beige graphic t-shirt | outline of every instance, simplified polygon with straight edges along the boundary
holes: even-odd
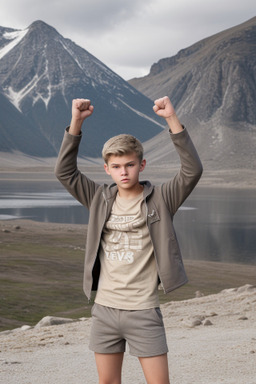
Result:
[[[106,224],[102,235],[100,255],[101,269],[98,289],[95,300],[96,303],[107,306],[120,309],[133,310],[146,309],[159,306],[158,291],[158,278],[156,264],[153,252],[153,248],[146,223],[146,216],[142,216],[143,193],[132,199],[121,198],[118,194],[112,208],[112,212]]]

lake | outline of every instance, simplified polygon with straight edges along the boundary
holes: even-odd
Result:
[[[203,188],[199,186],[193,192],[176,214],[174,222],[184,258],[201,260],[256,264],[256,195],[255,190],[216,188]],[[71,196],[65,191],[58,181],[52,180],[13,180],[7,178],[6,180],[0,179],[0,220],[25,218],[43,222],[48,222],[80,224],[88,222],[88,211],[83,207]]]

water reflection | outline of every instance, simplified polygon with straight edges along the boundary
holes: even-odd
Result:
[[[88,223],[88,212],[84,207],[65,191],[51,191],[53,192],[38,193],[34,192],[20,193],[15,193],[7,195],[0,194],[0,220],[14,219],[27,218],[43,222],[70,223]]]
[[[177,235],[180,240],[181,246],[185,258],[219,261],[233,262],[256,263],[256,239],[255,235],[256,225],[256,210],[255,191],[251,190],[231,190],[223,189],[219,190],[197,189],[187,201],[198,209],[192,212],[179,210],[175,219],[175,223],[177,231]]]
[[[250,263],[256,264],[256,203],[255,190],[215,189],[197,188],[191,195],[175,216],[175,225],[184,258],[205,260]],[[1,181],[0,198],[0,220],[11,218],[28,218],[38,221],[47,222],[84,224],[88,222],[88,211],[71,196],[56,182],[39,182],[35,183],[29,182]]]

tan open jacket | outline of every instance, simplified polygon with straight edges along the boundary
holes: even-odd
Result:
[[[177,134],[170,134],[171,138],[180,157],[181,165],[179,172],[170,180],[158,186],[153,186],[149,181],[141,182],[144,186],[145,212],[143,212],[147,217],[147,223],[154,250],[159,278],[166,293],[171,291],[186,283],[187,279],[183,264],[182,259],[173,224],[173,217],[175,213],[197,184],[202,174],[202,165],[195,148],[186,129]],[[88,300],[91,296],[91,291],[97,289],[100,270],[100,266],[98,254],[103,227],[110,214],[117,191],[117,186],[113,184],[109,185],[100,185],[91,180],[79,171],[77,167],[77,154],[82,135],[78,136],[69,135],[68,128],[65,133],[55,168],[56,176],[64,186],[78,201],[89,209],[90,213],[85,254],[84,277],[83,287]]]

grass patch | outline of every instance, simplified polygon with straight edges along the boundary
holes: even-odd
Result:
[[[93,300],[89,305],[82,289],[84,261],[85,226],[74,226],[70,228],[64,225],[36,224],[28,222],[27,226],[23,226],[18,230],[14,230],[11,226],[9,232],[0,232],[0,284],[1,288],[0,303],[0,331],[19,327],[24,324],[34,325],[45,316],[49,315],[76,318],[90,316],[90,311]],[[256,284],[256,266],[227,264],[221,263],[184,260],[189,279],[189,283],[167,295],[160,291],[160,302],[164,303],[168,301],[189,299],[195,297],[195,292],[199,290],[205,295],[216,293],[226,288],[237,287],[246,284]]]

